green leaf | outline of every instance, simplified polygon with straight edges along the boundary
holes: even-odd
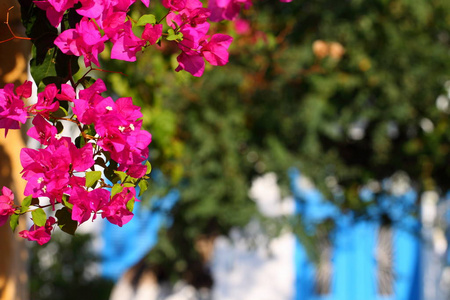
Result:
[[[56,128],[58,133],[61,133],[63,131],[64,127],[62,123],[58,121],[57,121],[55,125]]]
[[[119,193],[123,191],[123,186],[120,185],[120,184],[116,184],[112,187],[111,192],[111,197],[115,196],[118,192]]]
[[[33,221],[35,225],[40,226],[44,226],[46,222],[47,218],[45,211],[41,208],[37,208],[39,209],[34,210],[31,212]]]
[[[87,132],[85,132],[89,135],[94,136],[96,135],[96,131],[95,129],[94,124],[93,124],[89,126]]]
[[[135,201],[135,197],[134,197],[128,201],[126,205],[127,209],[131,212],[133,212]]]
[[[52,48],[47,51],[43,61],[40,61],[36,56],[36,50],[33,45],[33,58],[30,63],[30,71],[33,78],[37,86],[42,82],[44,78],[54,76],[56,76],[55,63],[55,48]]]
[[[63,195],[62,200],[63,200],[63,204],[70,209],[72,209],[74,205],[68,201],[68,197],[67,195]]]
[[[168,32],[168,36],[165,38],[169,41],[174,41],[179,39],[179,36],[176,34],[175,33],[173,29],[169,29]]]
[[[12,216],[11,214],[10,221],[10,226],[12,230],[12,231],[16,231],[15,230],[19,223],[19,215],[17,214],[13,214]]]
[[[61,77],[57,76],[50,76],[43,78],[42,81],[45,85],[48,85],[54,83],[58,85],[62,84],[67,82],[67,80]]]
[[[91,172],[86,172],[86,186],[89,187],[93,186],[101,177],[101,171],[89,171]]]
[[[73,55],[70,55],[64,54],[58,47],[55,60],[55,70],[58,77],[62,78],[66,78],[66,82],[69,76],[72,76],[77,73],[80,68],[78,62],[78,57]]]
[[[128,176],[125,172],[119,171],[114,171],[115,174],[119,177],[121,182],[123,183],[124,182],[126,177]]]
[[[77,221],[72,220],[71,215],[67,207],[63,207],[57,211],[55,215],[58,220],[58,225],[62,231],[63,231],[69,234],[73,235],[77,229],[78,223]]]
[[[140,189],[139,193],[139,197],[141,197],[144,192],[148,189],[149,185],[148,181],[144,180],[141,180],[138,184],[138,185]]]
[[[123,184],[124,189],[126,187],[135,187],[135,184],[131,182],[127,182]]]
[[[151,163],[148,161],[146,161],[147,171],[146,170],[146,175],[150,174],[152,170],[152,168]]]
[[[68,114],[67,110],[61,106],[60,106],[58,110],[57,111],[52,113],[51,116],[57,118],[59,118],[66,117]]]
[[[79,136],[75,139],[75,143],[76,147],[80,149],[81,148],[86,144],[86,141],[83,136],[79,135],[81,136]]]
[[[31,206],[32,201],[32,197],[31,195],[26,197],[25,197],[22,202],[20,210],[21,215],[22,214],[28,211],[30,204]]]
[[[154,25],[156,23],[156,19],[154,15],[152,14],[147,14],[142,16],[141,16],[138,21],[136,25],[137,26],[145,26],[146,24],[150,24]]]
[[[79,81],[80,84],[85,88],[87,88],[91,86],[91,85],[97,80],[89,76],[87,76],[82,78]]]

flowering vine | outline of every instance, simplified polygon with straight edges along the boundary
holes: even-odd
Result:
[[[16,36],[7,23],[13,37],[0,43],[16,38],[32,40],[33,44],[33,57],[30,63],[32,76],[38,88],[37,103],[26,106],[26,99],[32,97],[32,82],[28,81],[17,87],[8,83],[0,92],[0,128],[5,128],[5,137],[10,129],[19,129],[28,119],[32,119],[32,126],[26,134],[42,146],[38,149],[25,148],[21,150],[20,159],[23,169],[21,175],[27,181],[21,206],[14,204],[14,195],[9,188],[3,186],[0,198],[0,227],[8,221],[14,231],[20,215],[30,213],[33,224],[30,229],[19,232],[22,237],[42,245],[50,240],[55,226],[72,235],[80,224],[101,217],[121,227],[131,220],[138,187],[141,195],[148,187],[147,178],[152,168],[148,160],[148,147],[151,142],[151,134],[142,129],[142,114],[139,107],[134,105],[131,98],[114,99],[102,95],[107,91],[104,81],[87,76],[93,70],[101,70],[98,55],[104,51],[106,43],[112,43],[110,58],[126,61],[136,61],[136,54],[148,47],[166,42],[176,43],[180,51],[176,71],[184,70],[195,76],[202,76],[206,62],[215,66],[222,66],[228,63],[228,49],[233,39],[227,34],[208,34],[211,21],[234,20],[240,9],[250,7],[251,0],[210,1],[208,9],[198,0],[162,0],[162,5],[168,9],[167,14],[158,20],[153,14],[145,14],[135,21],[127,14],[135,0],[20,0],[23,20],[28,38]],[[70,125],[78,130],[78,137],[73,140],[63,130]],[[86,72],[79,75],[78,57],[82,57]],[[140,0],[145,6],[149,7],[149,0]]]

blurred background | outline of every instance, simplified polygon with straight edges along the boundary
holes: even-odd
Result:
[[[56,234],[49,245],[31,247],[29,269],[30,299],[124,299],[305,300],[316,299],[339,300],[384,299],[431,300],[450,299],[449,205],[450,169],[450,2],[446,0],[379,0],[369,1],[295,0],[290,3],[256,0],[251,9],[242,11],[237,21],[214,24],[212,31],[231,34],[235,39],[230,49],[230,62],[224,67],[208,68],[201,79],[184,72],[176,73],[178,49],[169,45],[145,50],[134,64],[103,60],[102,69],[120,71],[129,75],[98,73],[106,82],[115,97],[131,97],[144,110],[144,126],[153,134],[149,155],[153,168],[149,191],[144,194],[133,221],[121,228],[86,226],[73,238]],[[152,2],[154,15],[165,15],[164,7]],[[135,5],[131,16],[144,14],[144,6]]]

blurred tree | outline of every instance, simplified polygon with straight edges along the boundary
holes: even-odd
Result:
[[[195,240],[228,232],[231,227],[244,225],[256,211],[247,194],[252,178],[265,172],[276,171],[287,193],[287,168],[295,166],[312,179],[325,195],[343,210],[353,210],[356,216],[364,216],[367,203],[359,199],[359,188],[370,181],[380,181],[399,170],[405,171],[419,190],[440,189],[446,191],[449,187],[449,115],[450,63],[449,54],[450,32],[450,2],[445,0],[343,1],[322,0],[308,1],[298,0],[288,4],[262,0],[255,3],[252,9],[244,13],[236,28],[226,23],[216,25],[216,31],[239,32],[232,46],[231,62],[222,69],[210,69],[202,79],[192,78],[188,74],[168,72],[176,66],[176,50],[164,45],[160,52],[149,51],[138,58],[139,63],[123,65],[129,78],[114,74],[107,76],[110,87],[120,96],[132,95],[143,107],[149,121],[145,124],[153,134],[151,149],[152,164],[163,173],[168,187],[176,185],[181,192],[181,200],[173,210],[174,222],[150,256],[150,260],[166,266],[167,276],[192,277],[193,266],[203,258],[195,249]],[[110,69],[117,70],[120,63],[109,61]],[[153,184],[154,191],[162,184]]]
[[[86,234],[79,234],[70,237],[60,233],[55,233],[51,242],[43,246],[34,244],[31,250],[30,269],[30,299],[37,300],[43,300],[50,299],[57,300],[82,299],[108,299],[111,290],[113,286],[113,282],[99,277],[99,275],[96,271],[96,262],[98,262],[98,258],[94,253],[91,242],[91,236]]]

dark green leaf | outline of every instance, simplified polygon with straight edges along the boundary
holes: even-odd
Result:
[[[55,125],[56,129],[57,127],[57,132],[60,133],[63,131],[64,127],[62,123],[58,121],[57,121]]]
[[[83,136],[79,136],[75,139],[75,143],[76,147],[80,149],[81,148],[86,144],[86,141]]]
[[[63,231],[69,234],[73,235],[77,229],[78,223],[77,221],[72,220],[71,215],[67,207],[63,207],[57,211],[55,215],[58,220],[58,225],[61,229]]]
[[[60,106],[58,110],[57,111],[52,113],[51,116],[57,118],[62,118],[67,116],[68,114],[67,110]]]
[[[47,77],[56,76],[55,63],[54,57],[55,55],[55,48],[48,49],[46,53],[43,61],[41,61],[36,57],[36,50],[33,46],[33,54],[34,58],[30,61],[30,71],[33,78],[37,86],[41,83],[43,79]]]

